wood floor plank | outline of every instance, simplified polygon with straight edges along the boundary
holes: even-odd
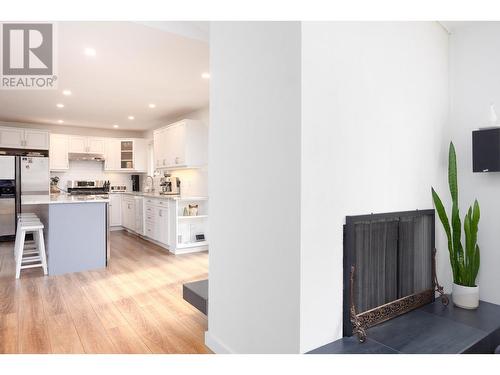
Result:
[[[21,280],[20,284],[19,309],[19,346],[20,353],[30,354],[41,353],[52,353],[48,332],[48,327],[46,323],[43,307],[43,303],[38,289],[36,283],[31,277],[27,279]]]
[[[0,353],[207,353],[211,352],[204,344],[204,333],[207,328],[207,317],[182,299],[182,282],[206,278],[208,270],[208,256],[207,252],[175,256],[160,247],[124,231],[111,232],[111,257],[108,268],[57,276],[44,276],[40,269],[23,270],[19,281],[15,279],[15,268],[11,243],[0,243]]]
[[[0,354],[14,354],[19,353],[19,325],[18,312],[13,312],[15,313],[3,314],[0,315]]]

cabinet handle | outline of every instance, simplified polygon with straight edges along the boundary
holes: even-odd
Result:
[[[162,211],[160,209],[159,214],[159,216],[162,217]]]
[[[166,163],[164,158],[163,161],[163,165],[167,164]]]

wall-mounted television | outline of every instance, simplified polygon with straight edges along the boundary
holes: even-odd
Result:
[[[473,160],[473,172],[500,172],[500,128],[490,128],[488,129],[480,129],[472,132]]]

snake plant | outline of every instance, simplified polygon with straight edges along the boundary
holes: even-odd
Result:
[[[449,150],[448,179],[452,203],[451,212],[451,225],[442,202],[435,190],[432,187],[432,195],[435,207],[446,234],[448,242],[448,247],[454,283],[463,286],[474,287],[480,264],[480,251],[477,241],[478,224],[480,217],[480,208],[476,199],[473,205],[468,210],[464,218],[465,250],[462,244],[461,227],[461,223],[458,204],[457,164],[454,144],[450,142]]]

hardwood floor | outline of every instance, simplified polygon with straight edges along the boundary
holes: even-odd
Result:
[[[208,256],[206,252],[175,256],[149,242],[123,231],[111,232],[111,259],[109,267],[105,269],[55,276],[43,276],[41,269],[23,270],[20,279],[16,281],[12,243],[0,243],[0,353],[211,353],[204,343],[204,333],[207,328],[207,320],[205,316],[182,299],[182,284],[187,281],[199,280],[208,277]]]

